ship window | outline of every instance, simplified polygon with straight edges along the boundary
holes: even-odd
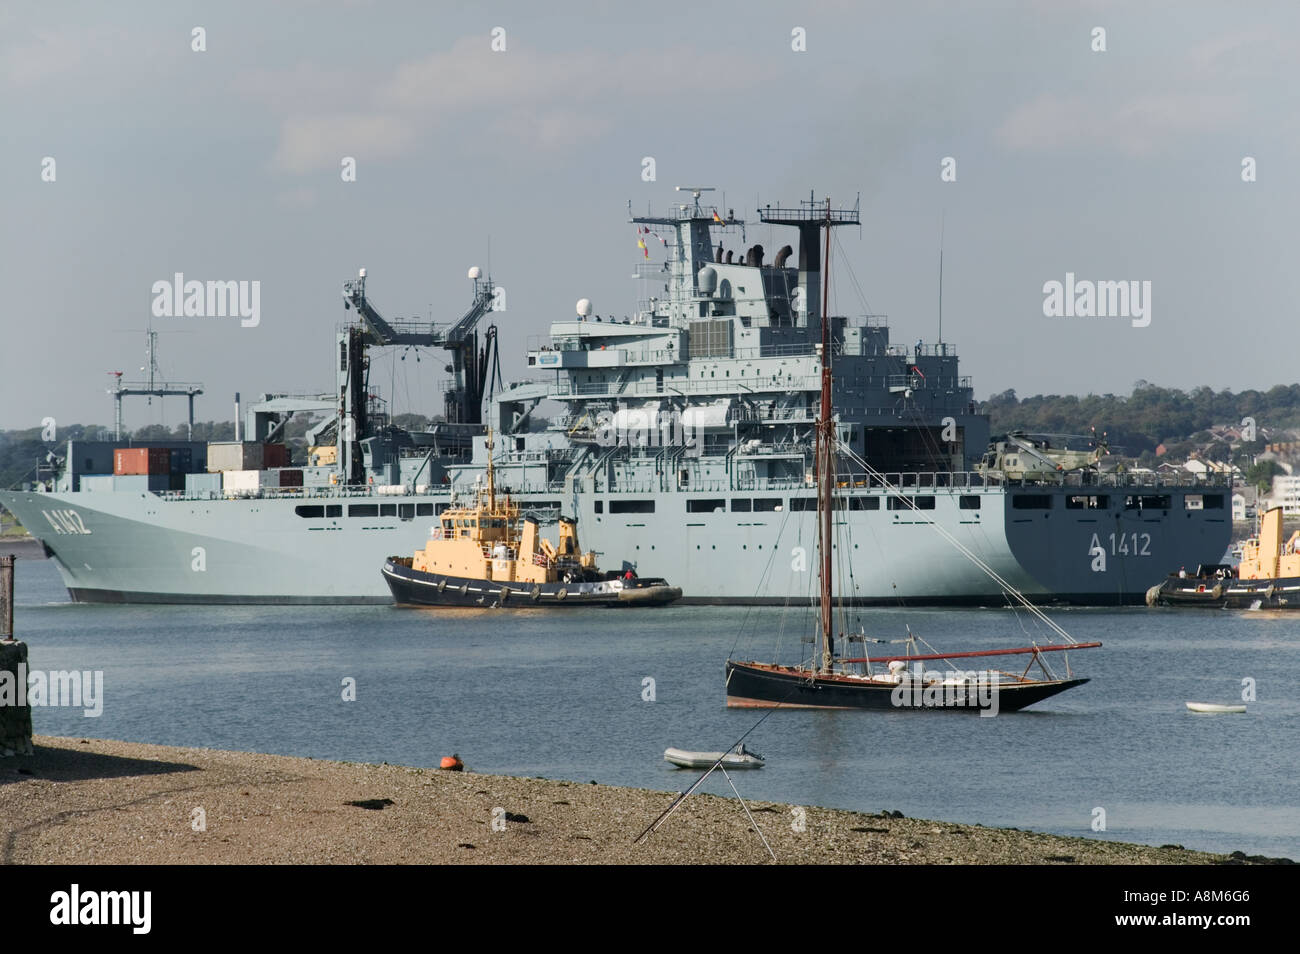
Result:
[[[415,504],[400,504],[398,507],[398,516],[403,520],[411,520],[415,515]]]
[[[817,497],[807,496],[805,497],[794,497],[790,499],[790,509],[795,512],[806,511],[815,511],[817,508]]]
[[[1131,495],[1126,498],[1125,509],[1136,509],[1140,510],[1149,509],[1171,509],[1171,495]]]
[[[780,512],[783,508],[781,498],[755,498],[753,501],[753,508],[754,512]]]
[[[434,514],[441,514],[450,507],[450,503],[439,503],[435,505]]]
[[[1052,509],[1052,495],[1043,494],[1021,494],[1013,497],[1013,509]]]
[[[324,518],[324,507],[320,505],[301,505],[294,508],[298,516],[305,518]]]
[[[382,504],[380,510],[380,516],[396,516],[397,513],[396,504]]]
[[[905,497],[892,496],[888,498],[888,505],[891,510],[931,510],[935,509],[935,497],[930,494]]]
[[[363,504],[359,505],[348,505],[348,517],[373,517],[378,516],[378,506],[373,504]]]
[[[1065,502],[1067,509],[1109,509],[1109,497],[1105,495],[1068,495]]]
[[[726,503],[725,499],[717,498],[702,498],[698,499],[688,499],[687,504],[687,512],[692,513],[710,513],[726,510]]]
[[[1224,509],[1224,495],[1220,494],[1214,494],[1212,495],[1204,495],[1203,500],[1203,509]]]
[[[874,497],[849,497],[850,510],[857,510],[861,511],[870,510],[879,510],[880,506],[880,498]]]
[[[610,500],[610,513],[655,513],[655,502],[651,500]]]
[[[977,495],[961,495],[959,498],[959,509],[966,510],[979,510],[981,505],[981,498]]]
[[[416,504],[416,516],[428,516],[434,514],[433,504],[429,503]]]
[[[604,512],[603,501],[598,499],[594,504],[594,512],[599,514]]]
[[[753,508],[753,501],[748,498],[733,498],[731,501],[731,512],[751,512]]]
[[[342,516],[342,505],[327,505],[325,515],[329,518],[336,518]]]

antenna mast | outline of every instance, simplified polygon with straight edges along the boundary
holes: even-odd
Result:
[[[943,257],[944,235],[944,217],[941,213],[941,237],[939,261],[939,283],[938,306],[938,343],[942,344],[943,340],[942,333],[942,308],[943,286]]]

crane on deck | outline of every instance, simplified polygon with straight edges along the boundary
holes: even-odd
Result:
[[[467,275],[473,281],[474,297],[467,311],[454,323],[441,326],[431,321],[385,319],[366,293],[366,268],[360,268],[358,278],[343,283],[344,308],[356,311],[360,319],[340,337],[339,419],[344,429],[342,446],[349,482],[360,482],[362,470],[362,455],[360,442],[370,435],[372,416],[368,398],[369,347],[439,347],[451,353],[445,371],[452,375],[452,386],[444,392],[444,419],[448,424],[478,426],[482,424],[482,401],[489,382],[500,378],[496,324],[489,325],[480,339],[477,327],[482,318],[497,305],[498,291],[490,277],[484,277],[476,266]]]

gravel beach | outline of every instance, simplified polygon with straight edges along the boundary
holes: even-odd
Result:
[[[534,864],[759,863],[771,861],[736,800],[707,795],[692,795],[647,842],[634,846],[633,839],[673,801],[672,793],[560,781],[107,741],[37,736],[33,756],[0,759],[0,862],[33,864],[516,863]],[[1213,864],[1229,860],[1224,855],[809,807],[804,808],[804,831],[794,831],[797,814],[790,806],[750,801],[750,809],[780,863],[958,864]],[[683,785],[697,776],[683,772]]]

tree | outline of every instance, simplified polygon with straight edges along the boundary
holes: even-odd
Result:
[[[1266,493],[1271,489],[1273,477],[1286,473],[1274,460],[1262,460],[1251,466],[1246,473],[1246,481],[1257,488],[1261,493]]]

